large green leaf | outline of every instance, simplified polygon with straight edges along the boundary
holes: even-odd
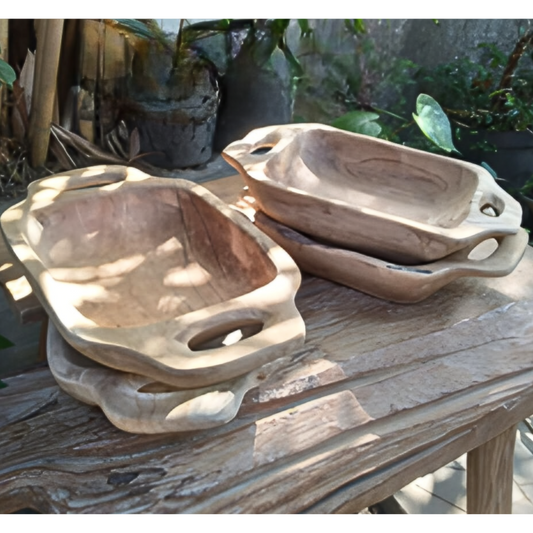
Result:
[[[14,344],[10,341],[1,335],[0,336],[0,350],[6,348],[13,346]]]
[[[448,118],[437,101],[430,96],[425,94],[420,94],[417,99],[416,106],[416,110],[418,114],[413,113],[413,117],[416,122],[425,136],[437,146],[448,153],[453,152],[460,153],[453,144],[450,122]]]
[[[12,67],[8,63],[1,59],[0,60],[0,81],[11,87],[13,83],[16,79],[16,74]]]
[[[381,131],[381,126],[376,121],[379,117],[379,115],[375,113],[362,111],[352,111],[338,118],[332,122],[332,126],[344,130],[356,133],[377,137]]]
[[[7,384],[0,380],[0,389],[4,388],[8,386]]]

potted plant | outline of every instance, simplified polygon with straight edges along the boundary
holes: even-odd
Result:
[[[221,89],[219,93],[218,74],[212,62],[196,50],[199,37],[195,30],[209,30],[219,32],[243,31],[243,26],[234,27],[236,16],[224,16],[220,21],[190,28],[186,27],[186,17],[181,17],[181,27],[175,42],[171,44],[151,17],[110,17],[115,23],[141,38],[137,43],[125,114],[131,126],[139,128],[141,140],[141,152],[153,154],[147,158],[148,162],[169,168],[197,165],[207,161],[211,156],[214,123],[218,122],[215,146],[219,150],[225,148],[229,143],[245,135],[252,129],[273,124],[283,124],[291,121],[295,82],[302,74],[301,66],[287,45],[287,33],[293,21],[298,24],[303,38],[313,33],[308,16],[256,16],[246,28],[242,44],[230,56],[226,71],[220,81]],[[353,36],[365,31],[363,16],[343,16],[346,28]],[[218,113],[219,94],[223,102]]]
[[[217,149],[222,149],[231,142],[246,135],[250,130],[262,126],[287,123],[291,121],[293,81],[300,74],[299,65],[287,46],[284,38],[289,24],[289,19],[262,19],[250,21],[243,42],[235,56],[230,62],[223,78],[223,99],[219,116],[219,123],[215,140]]]
[[[302,70],[286,44],[285,36],[290,19],[228,19],[210,20],[185,26],[182,19],[176,41],[172,42],[153,21],[118,19],[109,22],[132,37],[134,52],[131,75],[121,107],[121,116],[132,129],[137,128],[140,134],[140,152],[150,154],[142,157],[149,163],[167,168],[192,166],[206,162],[211,157],[216,124],[218,123],[216,147],[220,149],[252,128],[273,123],[290,122],[292,89],[294,80]],[[202,45],[200,41],[214,35],[225,35],[227,43],[238,43],[226,47],[226,67],[222,77],[218,71],[217,62]]]
[[[134,51],[130,73],[120,105],[119,119],[123,119],[131,130],[138,129],[141,151],[146,162],[167,169],[195,166],[207,162],[211,156],[219,99],[218,81],[215,67],[209,60],[197,53],[192,46],[192,35],[184,30],[182,21],[175,42],[166,36],[154,22],[128,19],[119,19],[108,22],[129,36]]]

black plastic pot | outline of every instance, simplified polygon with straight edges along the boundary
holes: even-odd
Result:
[[[522,226],[529,229],[533,229],[533,199],[519,192],[520,188],[533,178],[533,135],[527,131],[494,132],[480,131],[474,135],[464,132],[457,146],[465,160],[478,164],[485,162],[493,169],[501,180],[499,184],[519,201],[523,210]],[[491,149],[487,151],[480,148],[480,144]]]
[[[473,135],[466,132],[462,133],[461,140],[456,143],[465,160],[479,164],[485,162],[497,173],[498,177],[506,180],[515,188],[521,188],[533,175],[533,135],[527,131],[492,132],[488,131],[480,131]],[[477,147],[481,143],[492,149],[487,151]]]
[[[271,125],[285,124],[291,122],[292,108],[292,80],[289,66],[281,50],[275,50],[270,58],[266,63],[259,65],[252,55],[247,50],[243,50],[230,65],[221,82],[222,97],[214,143],[216,150],[223,150],[228,144],[243,137],[253,129]]]

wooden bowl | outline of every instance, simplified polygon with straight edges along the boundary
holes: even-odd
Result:
[[[487,241],[454,253],[447,257],[432,263],[415,266],[398,265],[356,252],[326,245],[281,224],[273,220],[261,212],[256,212],[254,216],[256,226],[274,240],[288,252],[302,271],[352,288],[379,298],[399,303],[415,303],[423,300],[454,280],[464,277],[501,277],[510,274],[520,262],[528,243],[528,233],[522,228],[515,234],[494,239],[494,243]],[[497,247],[495,251],[489,248],[491,244]],[[487,252],[493,252],[485,258]],[[246,213],[250,216],[250,210]]]
[[[300,272],[288,254],[244,218],[204,188],[189,181],[151,177],[135,169],[119,166],[100,166],[61,174],[32,183],[29,187],[27,199],[5,211],[1,218],[1,226],[7,242],[27,272],[29,282],[62,335],[76,350],[106,366],[150,377],[158,381],[185,388],[206,386],[244,374],[303,345],[305,330],[303,321],[294,304],[294,297],[301,280]]]
[[[149,378],[108,368],[84,356],[69,345],[61,336],[53,323],[49,321],[47,343],[47,356],[50,370],[60,387],[74,398],[87,404],[99,406],[112,424],[124,431],[135,433],[160,433],[202,430],[219,426],[231,421],[237,414],[246,392],[260,383],[280,360],[265,365],[244,375],[218,384],[196,389],[177,389],[171,386],[155,382]]]
[[[223,152],[223,157],[240,172],[262,211],[275,220],[327,243],[405,265],[431,262],[492,237],[515,234],[520,226],[522,210],[518,202],[500,188],[490,174],[482,167],[366,136],[354,134],[319,124],[296,124],[263,128],[253,131],[242,140],[230,144]]]

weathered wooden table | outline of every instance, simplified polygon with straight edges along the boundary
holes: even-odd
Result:
[[[512,462],[516,423],[533,412],[533,250],[529,249],[512,275],[498,279],[465,279],[454,282],[420,304],[410,305],[391,304],[312,276],[305,276],[296,301],[308,328],[305,348],[292,356],[286,367],[249,392],[236,419],[221,428],[188,434],[131,435],[112,427],[100,410],[72,399],[59,389],[47,368],[35,369],[4,380],[9,386],[0,391],[0,512],[9,513],[25,507],[48,513],[186,512],[191,513],[309,513],[356,512],[389,496],[418,477],[435,470],[467,452],[467,510],[472,513],[511,513]],[[225,199],[234,199],[241,184],[237,178],[226,178],[206,185]]]

